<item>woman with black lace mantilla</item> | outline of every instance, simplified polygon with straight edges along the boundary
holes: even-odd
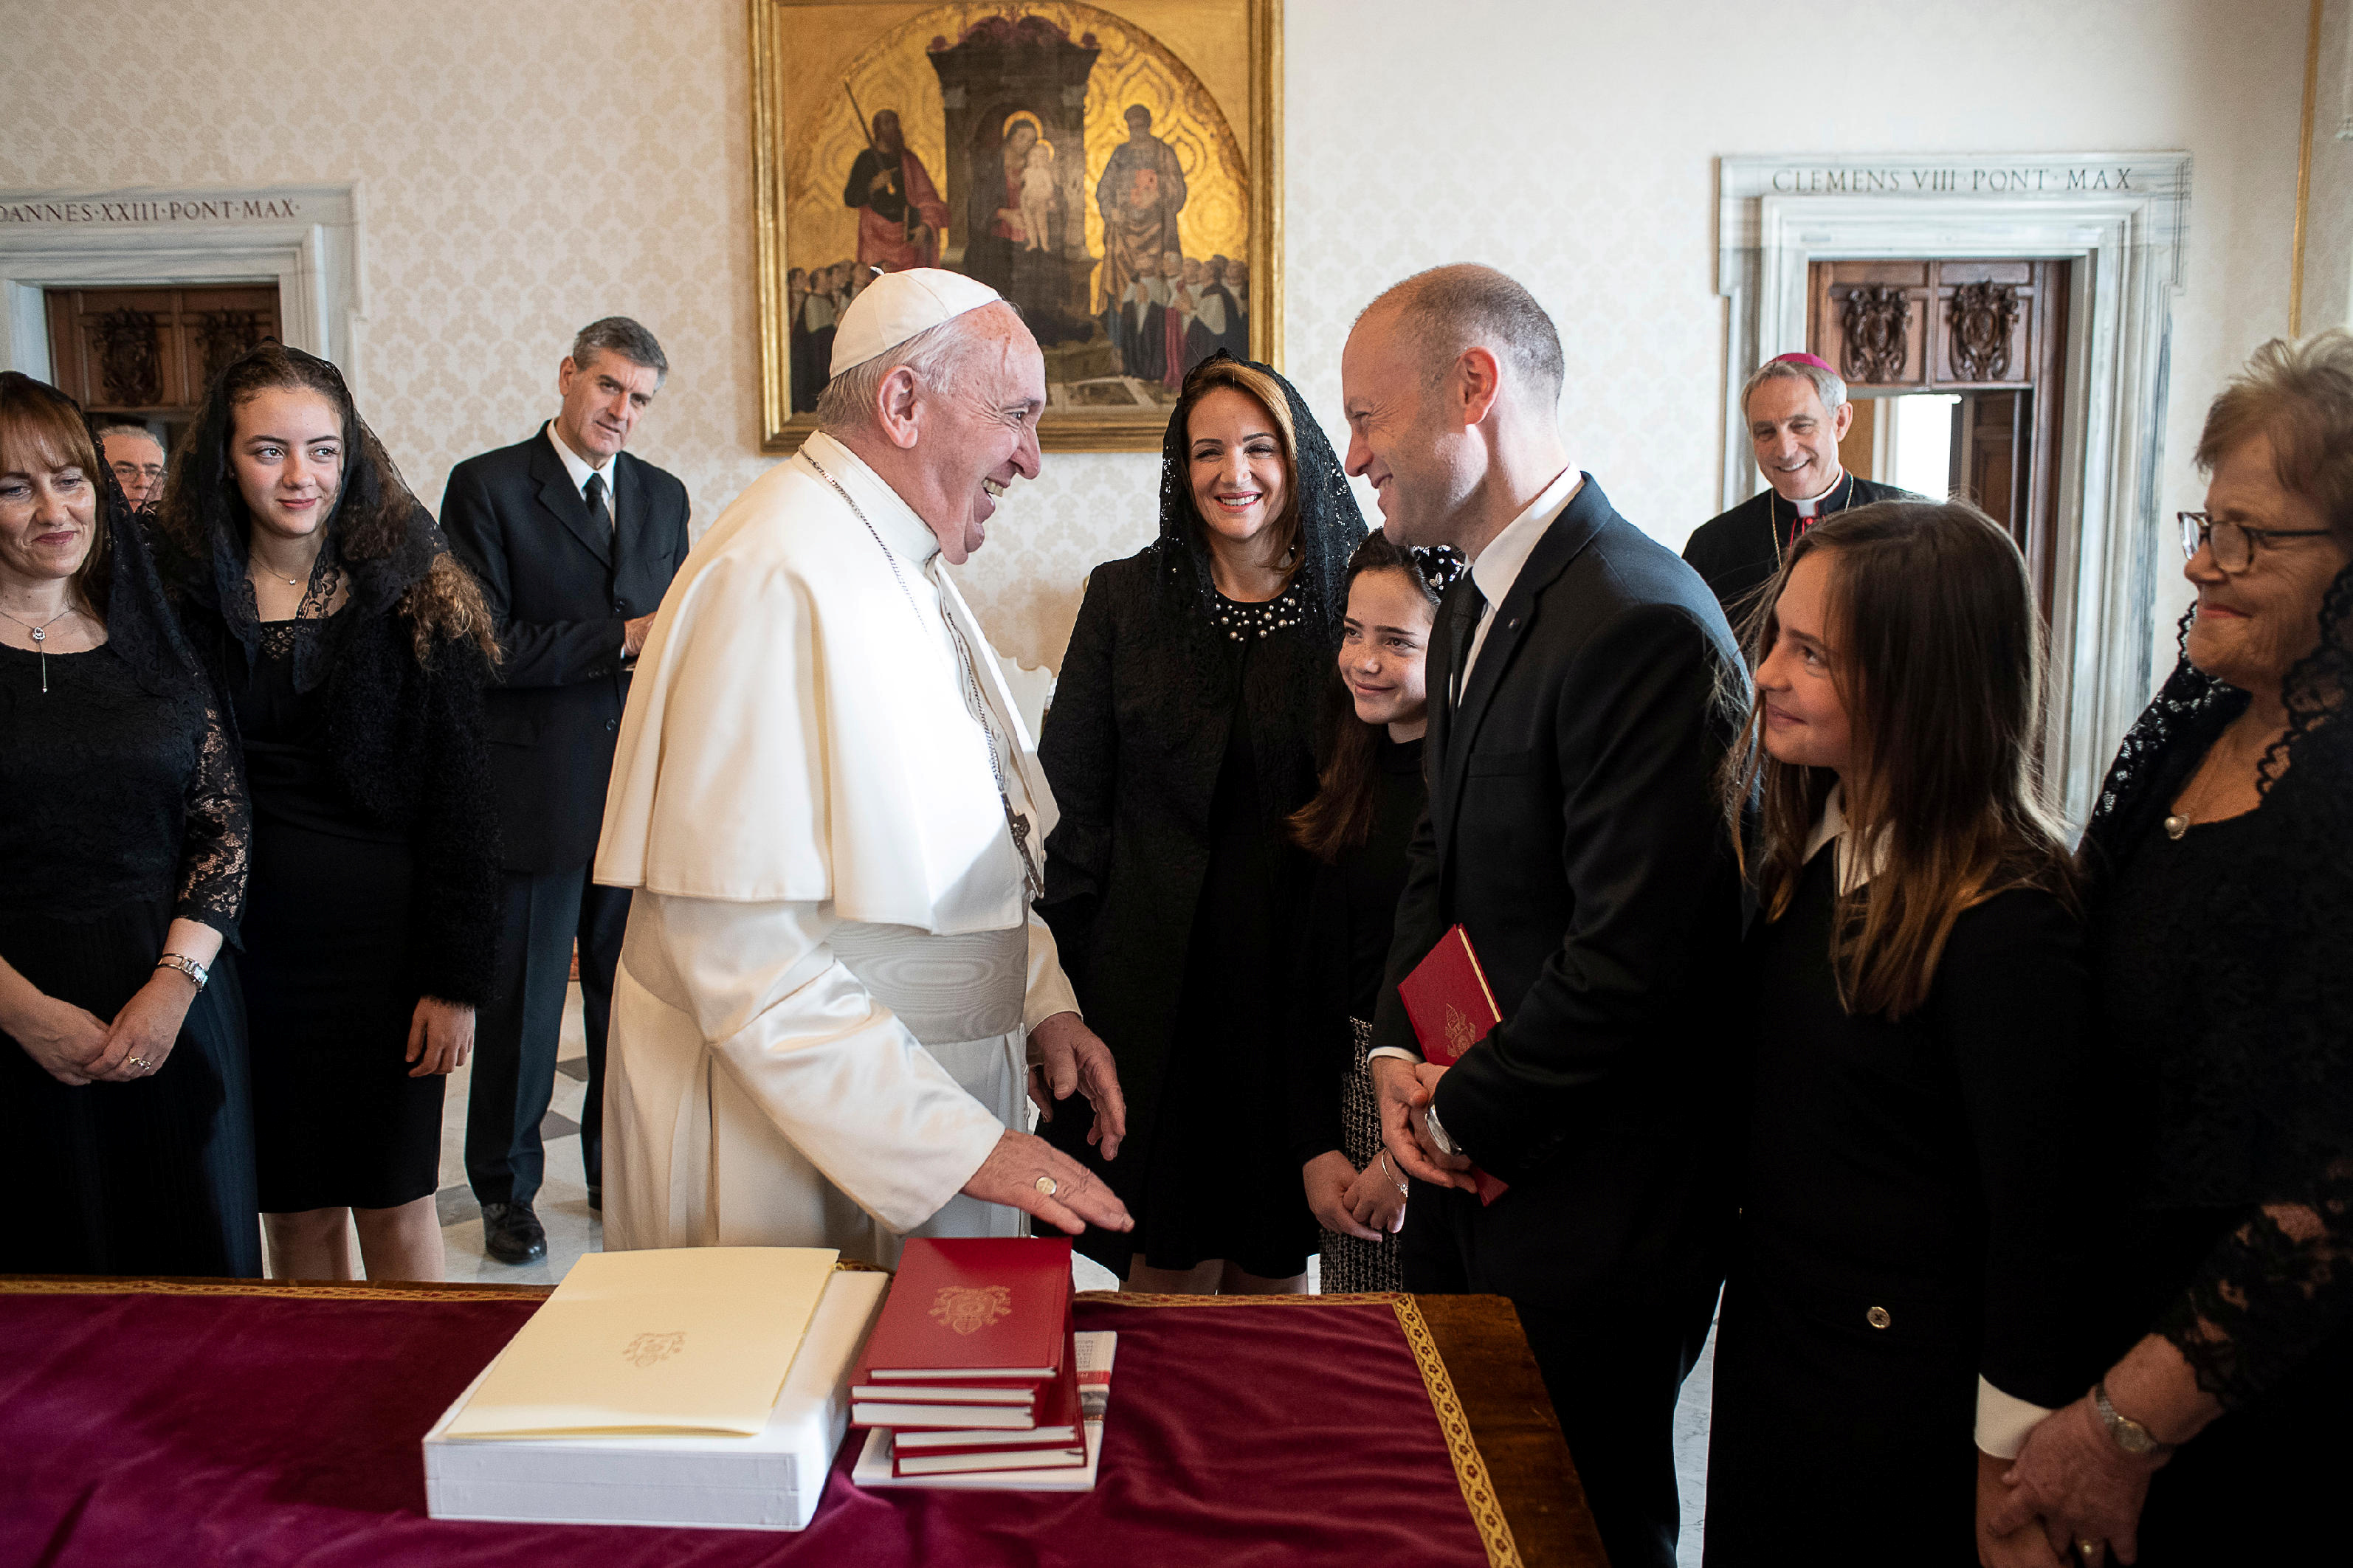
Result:
[[[1365,535],[1362,515],[1324,435],[1297,393],[1268,368],[1219,354],[1189,374],[1165,437],[1159,539],[1142,552],[1092,573],[1039,749],[1061,815],[1047,843],[1045,916],[1089,1023],[1114,1052],[1127,1106],[1126,1148],[1107,1163],[1079,1100],[1067,1100],[1041,1132],[1104,1178],[1136,1220],[1133,1233],[1086,1232],[1077,1246],[1138,1290],[1297,1292],[1318,1235],[1290,1149],[1282,1036],[1297,922],[1313,865],[1290,838],[1286,820],[1314,794],[1316,710],[1338,642],[1346,562]]]
[[[2211,477],[2205,510],[2179,518],[2196,605],[2184,623],[2181,661],[2126,739],[2099,797],[2084,851],[2096,889],[2091,930],[2103,1022],[2124,1086],[2107,1120],[2081,1130],[2132,1182],[2138,1208],[2115,1277],[2095,1282],[2120,1316],[2117,1358],[2085,1395],[2037,1425],[2019,1458],[2010,1524],[2040,1513],[2058,1553],[2152,1564],[2311,1561],[2353,1458],[2353,336],[2334,330],[2299,343],[2268,342],[2211,407],[2196,456]]]
[[[480,708],[496,648],[483,599],[356,410],[332,364],[268,342],[233,362],[214,384],[175,463],[156,523],[193,639],[232,703],[255,807],[253,868],[245,937],[260,1194],[276,1278],[353,1278],[345,1215],[354,1222],[369,1277],[438,1279],[445,1265],[436,1208],[444,1076],[465,1061],[491,972],[498,869]]]
[[[256,1277],[261,1272],[242,1015],[223,941],[233,933],[245,892],[248,824],[246,797],[225,715],[178,634],[125,500],[79,406],[54,388],[14,373],[0,374],[0,1175],[13,1209],[0,1234],[0,1271]]]

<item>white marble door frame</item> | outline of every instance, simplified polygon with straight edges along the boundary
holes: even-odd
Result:
[[[336,363],[357,391],[363,383],[358,327],[362,316],[360,205],[355,185],[0,193],[0,366],[47,380],[51,370],[43,291],[48,288],[137,284],[166,286],[275,281],[279,287],[283,342]]]
[[[2108,757],[2151,690],[2152,627],[2172,297],[2180,290],[2190,159],[2185,152],[2122,153],[1726,156],[1719,161],[1719,292],[1728,299],[1722,503],[1727,508],[1761,489],[1737,398],[1746,375],[1767,356],[1807,348],[1809,265],[1817,260],[1866,258],[2064,258],[2072,260],[2056,513],[2048,747],[2069,819],[2083,824]]]

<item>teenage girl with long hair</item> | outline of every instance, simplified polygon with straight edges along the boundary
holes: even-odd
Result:
[[[1747,1102],[1741,1221],[1718,1329],[1706,1544],[1710,1564],[1770,1563],[1866,1546],[1910,1563],[2042,1563],[2049,1546],[2032,1527],[1999,1540],[1971,1528],[2004,1493],[1999,1479],[2036,1419],[2080,1393],[2086,1363],[2062,1283],[2082,1276],[2098,1230],[2084,1151],[2094,1111],[2087,969],[2071,857],[2039,781],[2042,635],[2025,565],[2005,531],[1967,505],[1886,501],[1843,513],[1809,531],[1789,552],[1749,629],[1755,694],[1724,775],[1726,818],[1736,833],[1755,815],[1745,860],[1761,906],[1746,947]]]

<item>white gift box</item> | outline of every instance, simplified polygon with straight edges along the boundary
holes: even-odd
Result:
[[[755,1436],[621,1436],[462,1440],[448,1438],[444,1431],[482,1381],[479,1375],[423,1438],[428,1510],[434,1519],[799,1531],[811,1521],[848,1425],[849,1374],[891,1281],[885,1273],[843,1270],[830,1276],[765,1428]]]

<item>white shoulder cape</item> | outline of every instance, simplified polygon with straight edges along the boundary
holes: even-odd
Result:
[[[911,926],[945,935],[1024,924],[1022,865],[1009,837],[984,733],[965,705],[954,658],[911,604],[879,542],[804,458],[774,468],[737,498],[694,548],[663,600],[639,660],[622,721],[595,872],[597,882],[673,896],[747,902],[831,900],[840,920]],[[964,632],[984,694],[1018,754],[1008,759],[1033,820],[1032,844],[1040,845],[1057,818],[1050,794],[992,651],[945,573],[939,574],[941,605]]]

